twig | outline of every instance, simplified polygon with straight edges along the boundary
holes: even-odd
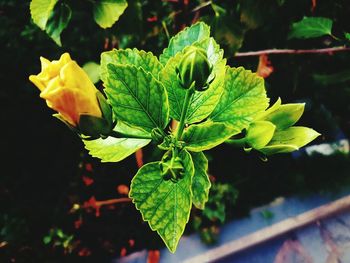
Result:
[[[110,205],[113,204],[127,202],[131,202],[131,199],[129,198],[119,198],[117,199],[112,199],[100,201],[96,201],[96,206]]]
[[[191,10],[191,12],[196,12],[203,8],[207,7],[208,6],[212,3],[212,1],[208,1],[203,3]]]
[[[327,48],[319,49],[272,49],[256,51],[248,52],[239,52],[235,54],[235,57],[257,56],[259,56],[265,54],[320,54],[338,52],[346,51],[350,51],[350,47],[340,46],[338,47]]]

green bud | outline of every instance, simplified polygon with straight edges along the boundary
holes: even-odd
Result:
[[[154,128],[153,130],[152,128],[151,135],[152,139],[159,144],[160,143],[163,141],[164,137],[162,131],[158,128]]]
[[[177,182],[178,180],[183,178],[184,174],[184,170],[183,163],[180,157],[175,157],[173,156],[171,151],[168,151],[163,157],[161,163],[160,161],[160,166],[164,180],[172,180],[173,182]]]
[[[209,86],[208,79],[212,70],[212,68],[207,58],[207,55],[205,50],[201,48],[190,46],[185,53],[182,59],[179,64],[179,66],[177,70],[178,76],[183,87],[187,89],[194,85],[194,88],[199,91],[205,90]]]

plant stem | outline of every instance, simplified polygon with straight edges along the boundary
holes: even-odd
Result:
[[[257,51],[245,52],[239,52],[235,54],[235,57],[257,56],[259,56],[265,54],[316,54],[331,53],[335,52],[350,51],[350,47],[343,46],[339,46],[337,47],[318,49],[270,49]]]
[[[129,202],[133,201],[129,198],[125,197],[125,198],[112,199],[100,201],[96,201],[96,206],[110,205],[113,204],[128,202]]]
[[[178,141],[180,140],[185,126],[185,119],[187,114],[188,108],[192,95],[194,92],[193,85],[191,85],[191,86],[186,92],[182,109],[181,114],[180,120],[175,138],[177,142]]]

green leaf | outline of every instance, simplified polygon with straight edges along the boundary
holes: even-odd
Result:
[[[131,125],[140,127],[149,132],[151,132],[153,128],[158,128],[163,129],[168,123],[169,114],[167,94],[162,84],[154,78],[152,74],[148,73],[142,68],[137,68],[136,66],[124,65],[118,65],[108,64],[108,76],[105,83],[107,96],[117,119],[125,122]]]
[[[211,186],[211,181],[210,183],[209,177],[207,173],[208,167],[208,161],[204,154],[201,152],[195,153],[197,152],[191,152],[191,154],[194,166],[194,174],[192,182],[193,204],[199,209],[204,209],[205,205],[208,200],[209,190]]]
[[[82,68],[87,74],[92,82],[95,84],[100,80],[100,65],[92,61],[85,63]]]
[[[185,143],[185,148],[190,151],[197,152],[208,150],[222,143],[235,134],[239,133],[239,130],[234,129],[222,123],[216,123],[206,122],[201,124],[196,125],[192,125],[185,129],[182,139]]]
[[[276,131],[272,139],[269,144],[269,146],[272,145],[278,145],[282,144],[293,145],[299,148],[309,143],[319,136],[320,134],[314,130],[310,128],[305,127],[301,127],[295,126],[282,131]]]
[[[91,156],[99,158],[103,162],[118,162],[124,159],[141,148],[147,145],[152,139],[142,139],[124,138],[120,138],[108,137],[105,139],[87,140],[83,140],[85,147],[89,152]],[[114,130],[129,135],[144,136],[148,135],[148,133],[140,129],[132,127],[120,121],[118,121],[117,125]]]
[[[164,65],[166,64],[169,59],[177,54],[177,53],[182,51],[185,47],[190,45],[197,41],[200,41],[204,39],[209,38],[210,34],[210,28],[204,23],[202,21],[191,26],[186,28],[170,39],[168,47],[164,49],[162,54],[160,56],[160,62]]]
[[[35,24],[41,28],[43,30],[45,30],[47,22],[53,11],[56,4],[58,0],[32,0],[30,4],[30,10],[31,16]]]
[[[265,146],[269,143],[273,136],[275,131],[276,126],[271,123],[272,122],[264,121],[253,121],[255,122],[251,123],[247,131],[246,140],[246,141],[251,147],[255,149],[259,149]]]
[[[107,81],[108,73],[107,65],[110,63],[114,65],[133,65],[137,67],[142,67],[145,71],[151,73],[158,80],[158,75],[160,71],[161,71],[163,67],[158,60],[159,59],[150,52],[146,52],[142,50],[140,51],[135,48],[133,49],[117,50],[115,49],[111,51],[103,52],[101,55],[101,79],[105,82]]]
[[[270,155],[280,153],[289,153],[297,150],[317,138],[320,134],[312,129],[305,127],[299,127],[291,127],[285,130],[275,132],[274,136],[267,146],[264,147],[258,150],[266,155]]]
[[[250,123],[257,115],[268,107],[268,98],[266,97],[266,93],[264,85],[264,80],[260,77],[259,77],[254,73],[241,67],[237,68],[228,68],[227,66],[224,89],[219,102],[214,110],[209,117],[209,119],[215,122],[222,122],[232,126],[237,130],[241,130],[248,127]]]
[[[194,172],[193,162],[189,153],[184,150],[179,153],[184,163],[185,173],[184,177],[176,183],[170,180],[164,180],[161,174],[160,166],[159,162],[148,163],[141,168],[132,180],[129,195],[136,207],[141,212],[143,219],[148,222],[152,230],[157,232],[161,237],[170,251],[174,254],[180,238],[183,233],[189,218],[192,202],[192,195],[191,191],[192,179]]]
[[[277,130],[282,130],[290,127],[296,123],[300,118],[302,115],[304,111],[305,105],[305,103],[294,103],[292,104],[288,104],[280,105],[277,109],[273,111],[264,118],[265,122],[266,121],[272,122],[275,125]]]
[[[72,11],[68,5],[64,3],[56,4],[59,1],[55,0],[32,0],[30,6],[31,15],[34,22],[36,24],[43,30],[45,30],[48,35],[55,41],[57,45],[61,46],[60,34],[67,26],[71,18]]]
[[[112,26],[119,18],[124,12],[128,5],[127,1],[125,0],[97,0],[99,1],[94,1],[93,6],[93,13],[94,19],[99,26],[103,28],[108,28]]]
[[[328,18],[318,17],[304,17],[302,20],[295,23],[293,23],[291,31],[289,33],[288,37],[289,39],[294,38],[313,38],[322,36],[327,35],[331,35],[332,28],[333,22],[332,20]]]
[[[105,139],[100,138],[95,140],[83,140],[85,147],[89,152],[91,156],[101,159],[101,162],[118,162],[124,159],[135,152],[139,149],[147,145],[151,140],[143,139],[120,138],[108,137]]]
[[[346,39],[350,41],[350,33],[346,33],[345,31],[344,35]]]
[[[284,153],[288,153],[299,150],[299,149],[297,146],[285,144],[280,144],[282,145],[269,145],[264,147],[258,150],[263,153],[267,156],[273,155],[276,154]]]
[[[213,38],[208,38],[194,44],[194,46],[200,47],[207,51],[208,60],[213,67],[212,75],[216,77],[210,85],[208,89],[202,92],[195,91],[190,103],[185,120],[185,123],[193,123],[201,121],[207,117],[214,109],[219,100],[223,90],[223,84],[225,72],[225,67],[226,61],[223,57],[223,52]],[[159,78],[166,88],[169,96],[170,112],[170,116],[174,119],[179,121],[180,119],[186,91],[181,85],[176,72],[176,68],[179,64],[187,49],[186,47],[182,52],[178,53],[170,59],[160,74]]]
[[[60,4],[55,6],[54,10],[49,19],[47,22],[45,30],[48,35],[55,41],[57,45],[61,46],[61,42],[60,35],[62,32],[67,26],[71,18],[72,13],[71,9],[67,4],[63,3]]]

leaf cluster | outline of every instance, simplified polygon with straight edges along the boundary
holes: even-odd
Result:
[[[30,4],[30,10],[31,16],[34,22],[39,28],[43,30],[54,40],[57,45],[62,46],[60,36],[62,32],[68,25],[72,16],[72,10],[70,5],[66,1],[58,0],[32,0]],[[91,0],[93,16],[96,23],[102,28],[109,28],[115,23],[124,12],[128,5],[127,0],[98,0],[100,1]]]
[[[148,222],[152,230],[157,231],[171,252],[175,252],[179,240],[189,219],[192,204],[199,209],[205,208],[211,184],[207,173],[208,167],[208,160],[203,152],[217,146],[248,129],[259,114],[263,114],[269,104],[262,78],[248,70],[226,66],[226,61],[223,57],[223,51],[210,35],[210,28],[204,23],[200,22],[186,28],[171,39],[168,46],[158,58],[151,53],[136,49],[114,50],[102,53],[100,71],[106,94],[113,111],[117,124],[114,130],[116,136],[84,142],[91,155],[99,158],[104,162],[113,162],[122,160],[137,150],[153,141],[160,149],[165,151],[162,160],[149,163],[140,168],[132,181],[129,195],[142,215],[144,220]],[[183,88],[176,69],[191,46],[204,49],[212,69],[211,74],[212,81],[207,90],[199,91]],[[302,133],[301,137],[306,136],[307,140],[301,146],[313,139]],[[275,125],[284,120],[280,118]]]

